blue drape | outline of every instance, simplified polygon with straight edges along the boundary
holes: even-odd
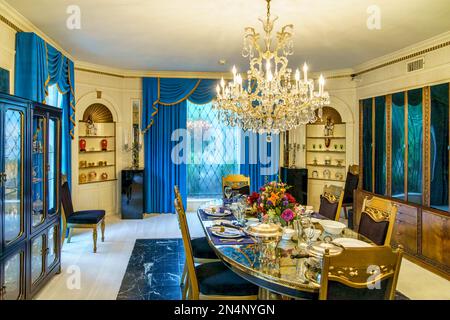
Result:
[[[184,79],[169,78],[165,79],[155,78],[143,78],[143,126],[145,149],[145,191],[146,195],[145,212],[150,213],[174,213],[173,203],[174,197],[173,186],[178,185],[186,207],[186,161],[173,161],[184,157],[182,151],[186,152],[186,137],[182,134],[178,137],[176,129],[186,129],[187,115],[187,99],[198,104],[204,104],[210,102],[214,96],[214,80]],[[171,157],[173,151],[175,156]]]
[[[71,177],[71,142],[74,136],[75,118],[75,95],[74,66],[73,62],[63,55],[52,46],[48,44],[41,38],[33,33],[18,32],[16,36],[15,84],[15,95],[23,97],[38,102],[45,103],[48,85],[56,84],[59,91],[63,96],[62,143],[62,173],[66,175],[70,185]]]
[[[279,135],[271,135],[271,142],[267,142],[267,134],[258,134],[251,132],[241,132],[241,159],[240,170],[241,174],[245,175],[250,177],[251,187],[251,192],[259,192],[259,189],[265,184],[269,182],[278,180],[279,163],[280,153],[280,140]]]

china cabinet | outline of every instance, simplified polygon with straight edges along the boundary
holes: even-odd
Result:
[[[60,270],[60,207],[59,188],[60,182],[61,110],[0,93],[0,241],[0,265],[1,299],[30,299],[42,285],[46,283],[51,275]]]

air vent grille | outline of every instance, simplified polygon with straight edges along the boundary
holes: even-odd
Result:
[[[416,71],[421,70],[424,68],[424,60],[422,57],[421,59],[415,60],[407,63],[407,72],[412,72]]]

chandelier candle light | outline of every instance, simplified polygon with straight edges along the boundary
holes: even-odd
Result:
[[[315,85],[314,80],[308,78],[308,67],[306,62],[303,67],[303,80],[299,68],[292,78],[292,69],[288,68],[288,56],[293,55],[293,25],[286,25],[276,35],[276,46],[272,36],[274,24],[278,18],[272,18],[270,11],[270,0],[266,0],[267,4],[267,15],[266,19],[260,18],[265,34],[263,38],[263,47],[260,43],[261,35],[251,27],[245,28],[243,56],[249,58],[250,68],[247,72],[247,82],[245,86],[243,78],[234,65],[232,71],[234,80],[227,83],[222,78],[216,89],[217,97],[213,105],[215,109],[219,111],[220,120],[230,126],[237,126],[260,134],[267,133],[269,142],[271,134],[276,134],[293,129],[302,124],[313,123],[322,117],[322,108],[330,104],[328,92],[324,91],[325,78],[320,75],[318,91],[314,91]]]

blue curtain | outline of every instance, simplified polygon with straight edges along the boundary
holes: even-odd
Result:
[[[71,179],[71,142],[74,137],[75,117],[75,95],[74,66],[73,62],[63,55],[57,50],[34,33],[28,33],[18,32],[16,36],[15,84],[15,95],[39,102],[45,103],[48,85],[56,84],[60,93],[64,95],[63,102],[62,145],[62,173],[66,175],[70,185]]]
[[[273,181],[278,180],[280,149],[280,140],[279,135],[271,135],[271,142],[267,142],[267,135],[250,132],[241,132],[241,159],[240,170],[241,174],[245,175],[250,177],[251,187],[251,192],[258,192],[261,187],[267,183]]]
[[[178,185],[186,207],[186,163],[182,161],[178,163],[173,161],[172,152],[176,153],[178,159],[183,157],[182,150],[186,151],[185,137],[172,135],[178,129],[186,129],[187,115],[187,98],[198,104],[208,103],[214,96],[214,80],[143,78],[143,126],[145,149],[145,212],[150,213],[174,213],[173,201],[174,197],[173,186]],[[181,144],[182,148],[176,149]]]

